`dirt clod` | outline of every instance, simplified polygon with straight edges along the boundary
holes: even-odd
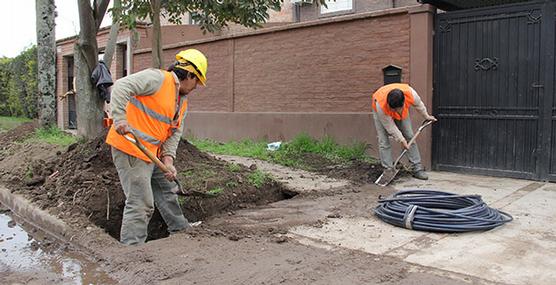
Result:
[[[340,214],[336,213],[332,214],[327,215],[327,218],[342,218],[342,216]]]
[[[274,237],[272,240],[272,242],[277,243],[279,244],[284,243],[288,241],[288,237],[284,236],[277,236],[279,237]]]
[[[26,186],[35,186],[41,184],[43,184],[45,182],[45,178],[41,176],[37,177],[33,177],[25,180],[24,182]]]
[[[238,241],[242,238],[234,234],[232,234],[228,236],[228,239],[234,241]]]

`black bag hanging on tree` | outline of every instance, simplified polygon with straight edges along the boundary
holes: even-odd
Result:
[[[92,82],[97,88],[100,96],[106,103],[110,103],[110,88],[113,84],[113,80],[112,80],[110,71],[107,67],[103,60],[99,60],[99,62],[93,71],[91,77]]]
[[[437,232],[449,232],[447,233],[478,231],[484,231],[489,230],[513,220],[512,216],[504,212],[491,208],[482,200],[480,195],[460,195],[446,192],[430,190],[408,190],[396,193],[392,197],[384,199],[380,198],[378,206],[374,209],[374,213],[382,220],[393,225],[414,230]]]

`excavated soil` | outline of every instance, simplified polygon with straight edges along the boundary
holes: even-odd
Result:
[[[118,240],[125,198],[114,166],[112,162],[110,148],[104,141],[104,135],[98,138],[74,144],[61,151],[54,147],[40,150],[43,156],[20,154],[18,161],[1,162],[2,182],[9,184],[12,190],[25,194],[34,203],[78,227],[85,227],[91,222],[102,228],[112,236]],[[213,197],[180,197],[180,203],[186,217],[191,221],[202,220],[215,214],[255,206],[293,197],[296,193],[285,190],[280,184],[260,174],[254,167],[250,168],[238,165],[232,165],[201,152],[197,148],[185,141],[180,141],[175,165],[179,172],[178,176],[185,189],[218,193]],[[21,142],[33,132],[35,125],[27,124],[9,132],[0,134],[0,141],[4,142],[6,153],[12,153],[37,146],[25,142],[13,144],[9,142],[17,141]],[[149,226],[149,239],[155,239],[167,236],[166,226],[156,211]]]
[[[2,182],[17,185],[24,183],[33,184],[31,173],[31,164],[46,160],[61,154],[64,148],[46,143],[34,141],[27,141],[28,138],[32,136],[37,124],[33,123],[26,123],[21,125],[17,128],[1,133],[0,134],[0,178]]]

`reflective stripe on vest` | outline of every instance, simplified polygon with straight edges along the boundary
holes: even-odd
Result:
[[[132,127],[131,129],[132,129],[134,133],[140,140],[145,141],[151,144],[159,146],[162,142],[161,141],[154,138],[148,135],[137,129]]]
[[[372,107],[375,112],[377,111],[377,105],[381,108],[384,113],[389,116],[396,120],[402,120],[406,118],[409,114],[409,107],[414,104],[414,98],[411,89],[408,84],[396,83],[392,83],[384,86],[378,89],[372,96]],[[401,115],[393,109],[390,108],[387,102],[387,94],[394,89],[399,89],[403,92],[404,96],[404,104],[403,109]]]
[[[174,77],[171,72],[162,71],[164,74],[164,80],[159,90],[152,94],[144,96],[132,96],[126,107],[126,119],[136,135],[143,145],[151,152],[157,154],[162,143],[166,141],[177,129],[181,127],[181,123],[187,109],[187,101],[185,97],[181,98],[179,106],[177,106],[177,86]],[[116,133],[114,126],[112,126],[107,136],[106,142],[121,151],[141,159],[150,163],[150,159],[138,149],[135,145]],[[177,108],[180,112],[175,112]]]
[[[133,97],[131,97],[129,102],[139,109],[140,110],[144,112],[151,117],[152,117],[157,120],[163,122],[167,124],[171,124],[172,123],[172,119],[160,114],[159,114],[143,105],[137,98]]]

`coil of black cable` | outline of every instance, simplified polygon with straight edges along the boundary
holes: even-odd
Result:
[[[432,190],[406,190],[399,192],[388,198],[383,199],[379,198],[379,205],[374,209],[374,213],[382,220],[393,225],[415,230],[437,232],[445,232],[452,233],[459,232],[482,231],[489,230],[513,220],[513,217],[507,213],[491,208],[483,201],[480,195],[460,195],[452,193]]]

